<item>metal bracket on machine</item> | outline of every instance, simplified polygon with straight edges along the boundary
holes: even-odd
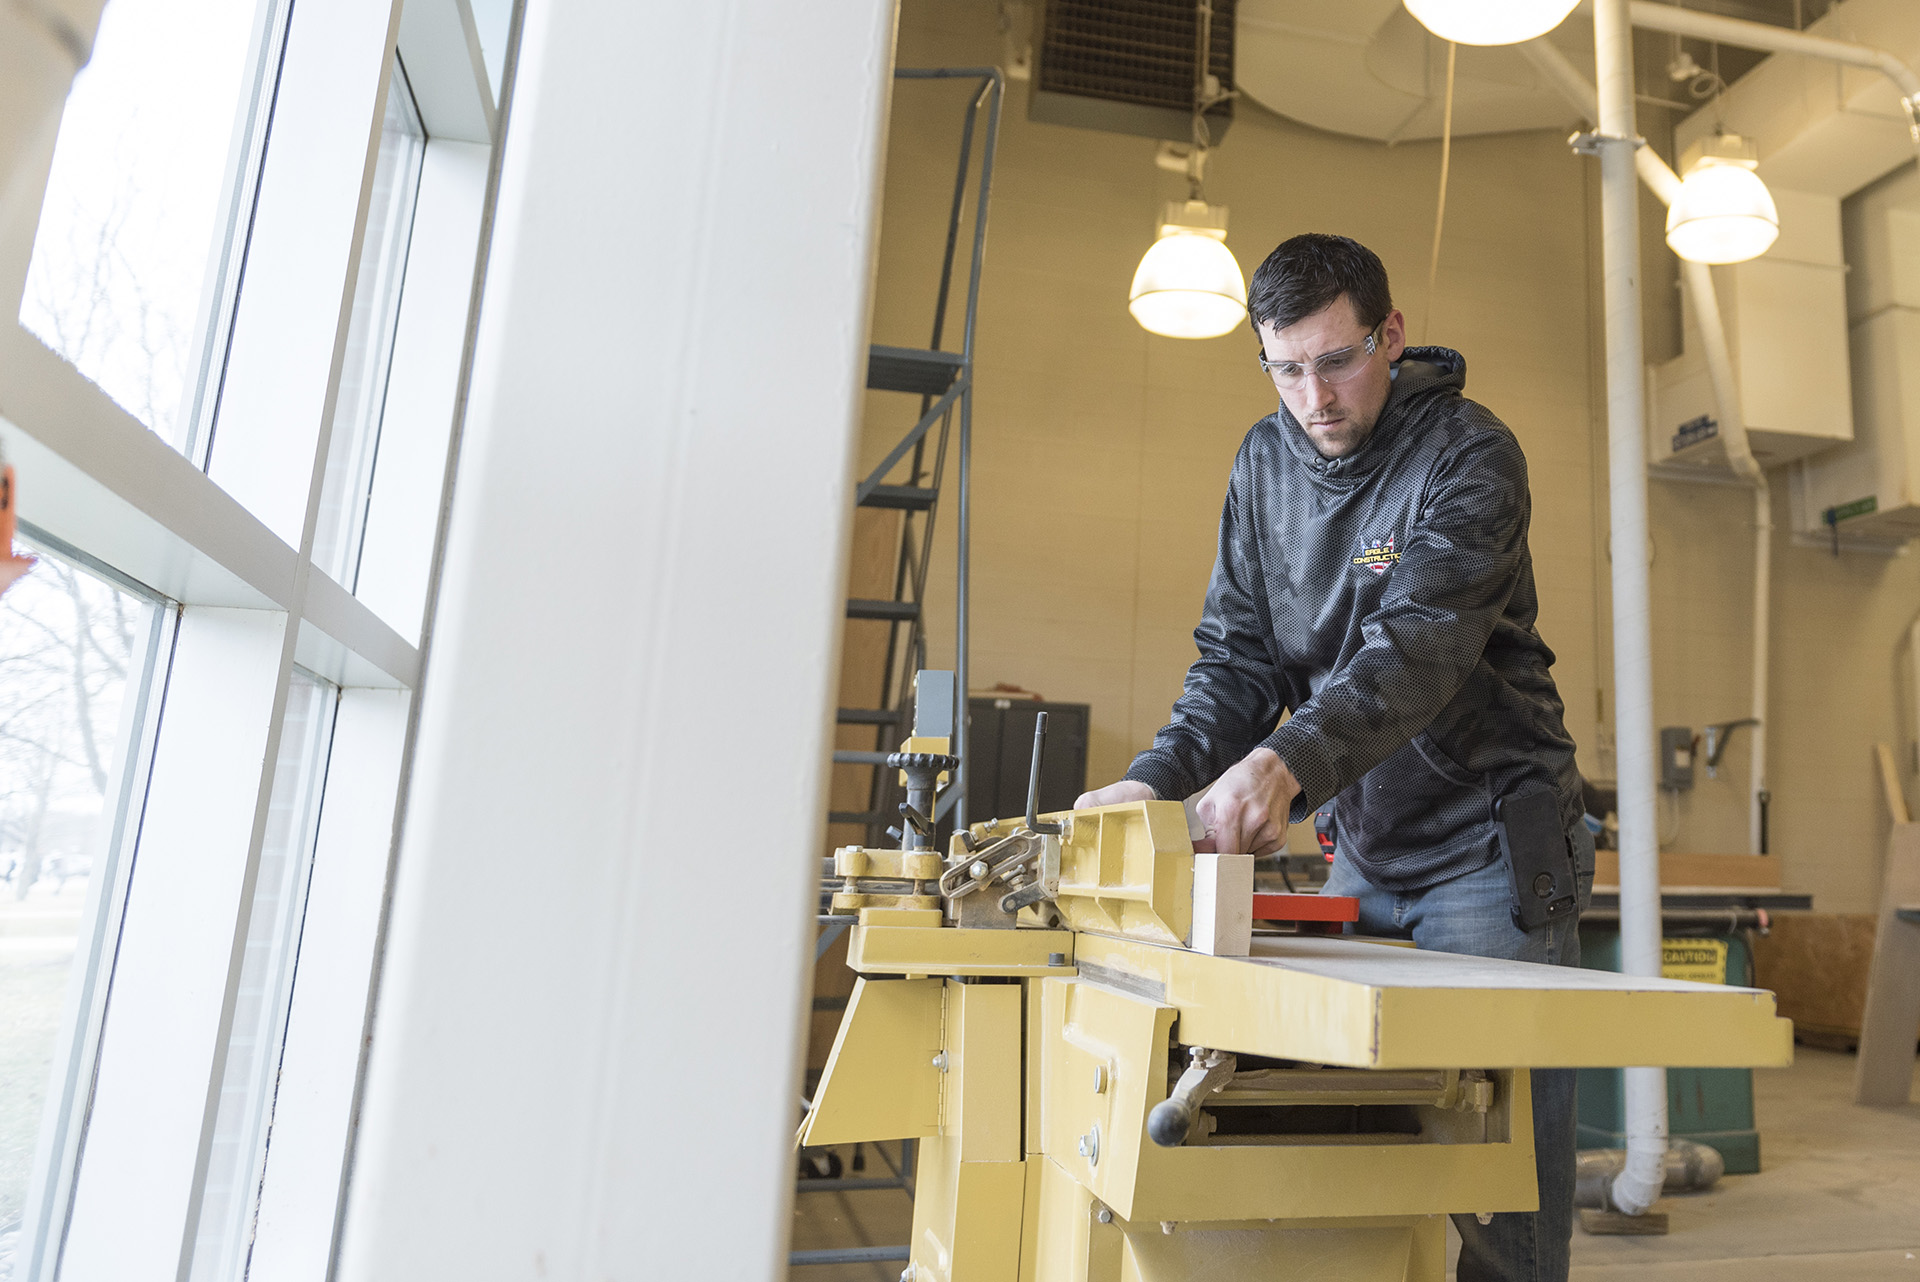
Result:
[[[1038,783],[1043,756],[1047,713],[1037,714],[1025,820],[1011,832],[979,845],[970,833],[957,834],[962,853],[940,878],[938,893],[953,904],[958,926],[1012,928],[1019,909],[1051,900],[1058,895],[1062,841],[1069,830],[1071,819],[1044,823],[1037,818]],[[1005,889],[995,906],[984,893],[997,883]],[[990,833],[997,829],[997,820],[985,825]]]

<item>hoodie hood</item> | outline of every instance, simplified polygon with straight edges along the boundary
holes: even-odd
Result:
[[[1274,418],[1289,449],[1315,479],[1343,486],[1362,480],[1391,458],[1406,436],[1405,425],[1429,412],[1438,401],[1463,394],[1465,382],[1465,359],[1457,351],[1439,346],[1408,347],[1394,367],[1388,397],[1370,434],[1353,453],[1331,461],[1321,456],[1283,401]]]

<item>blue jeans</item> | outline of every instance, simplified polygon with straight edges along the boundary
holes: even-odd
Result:
[[[1511,881],[1504,860],[1423,889],[1398,893],[1373,887],[1347,861],[1336,858],[1324,893],[1352,896],[1360,901],[1356,935],[1412,940],[1421,949],[1578,967],[1580,954],[1576,920],[1572,917],[1526,932],[1513,922]],[[1575,1177],[1575,1069],[1535,1069],[1531,1075],[1539,1211],[1496,1213],[1485,1226],[1472,1213],[1453,1216],[1462,1239],[1457,1282],[1561,1282],[1568,1277]],[[1569,832],[1570,851],[1578,872],[1579,906],[1584,911],[1591,897],[1594,840],[1581,823]]]

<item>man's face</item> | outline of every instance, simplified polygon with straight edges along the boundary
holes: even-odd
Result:
[[[1403,317],[1396,309],[1386,317],[1374,355],[1367,357],[1363,348],[1370,331],[1356,318],[1349,296],[1343,294],[1323,310],[1276,331],[1270,323],[1261,323],[1258,330],[1267,359],[1311,366],[1316,358],[1351,347],[1360,369],[1350,379],[1332,384],[1310,375],[1300,386],[1278,389],[1282,401],[1321,456],[1330,460],[1347,456],[1360,447],[1372,432],[1390,391],[1390,366],[1405,350]]]

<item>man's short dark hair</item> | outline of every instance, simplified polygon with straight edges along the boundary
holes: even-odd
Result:
[[[1393,309],[1386,269],[1379,257],[1366,247],[1345,236],[1309,233],[1290,238],[1273,250],[1254,273],[1249,291],[1248,317],[1257,334],[1262,322],[1280,330],[1321,311],[1345,294],[1349,296],[1356,317],[1369,331],[1378,326]]]

